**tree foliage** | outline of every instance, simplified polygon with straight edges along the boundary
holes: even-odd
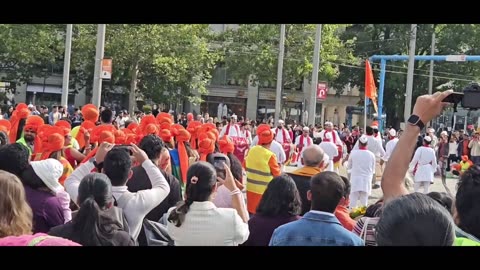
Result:
[[[348,84],[358,86],[364,92],[364,60],[373,55],[408,55],[410,35],[410,25],[384,24],[355,24],[346,28],[341,37],[343,41],[354,40],[350,45],[359,61],[356,65],[339,64],[340,74],[333,84],[338,86]],[[437,40],[435,55],[443,55],[468,54],[468,55],[479,54],[478,42],[480,38],[479,32],[480,28],[476,25],[437,25],[425,24],[417,26],[416,55],[431,55],[431,40],[433,31],[435,31]],[[387,62],[384,98],[384,104],[387,114],[387,122],[395,124],[403,120],[403,115],[407,73],[408,67],[408,61],[400,61],[396,62]],[[475,79],[475,75],[479,69],[479,64],[471,62],[463,63],[441,62],[435,62],[433,88],[438,89],[451,88],[460,89]],[[430,62],[415,61],[413,93],[413,103],[417,96],[428,93],[428,82]],[[379,63],[372,63],[376,77],[379,77]]]
[[[246,86],[248,75],[254,75],[252,83],[275,85],[278,62],[280,30],[280,25],[245,24],[236,29],[227,30],[219,39],[224,46],[225,64],[231,77],[242,80]],[[310,78],[313,68],[312,62],[315,39],[315,31],[316,25],[310,24],[287,24],[286,29],[285,46],[283,70],[283,88],[292,89],[301,89],[304,78]],[[340,59],[346,62],[352,62],[354,58],[349,48],[339,39],[338,34],[345,26],[328,24],[322,27],[321,57],[319,73],[319,80],[332,81],[339,75],[339,71],[334,62]]]

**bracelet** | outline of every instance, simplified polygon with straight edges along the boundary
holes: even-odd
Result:
[[[237,194],[241,194],[241,192],[238,188],[236,189],[232,191],[231,191],[230,195],[232,196]]]

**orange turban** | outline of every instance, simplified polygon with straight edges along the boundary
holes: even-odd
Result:
[[[55,126],[63,128],[64,132],[64,136],[67,136],[70,132],[71,131],[71,127],[70,123],[64,120],[60,120],[55,123]]]
[[[266,124],[262,124],[257,128],[258,144],[261,145],[270,144],[273,140],[274,136],[273,132],[271,130],[270,126]]]
[[[136,123],[133,122],[129,124],[126,128],[130,130],[135,133],[136,133],[136,129],[137,129],[139,125]]]
[[[167,122],[171,124],[173,123],[172,115],[171,115],[168,113],[162,112],[158,114],[156,118],[157,122],[157,123],[161,125],[162,123]],[[142,120],[143,122],[143,119]]]
[[[182,127],[182,129],[177,129],[173,126],[171,127],[177,131],[176,137],[177,145],[177,147],[179,155],[180,167],[181,177],[184,184],[186,183],[188,167],[189,167],[189,161],[188,154],[186,149],[185,142],[188,142],[190,139],[190,133]]]
[[[170,130],[172,126],[172,124],[168,122],[164,122],[160,124],[160,131],[164,130],[165,129]]]
[[[235,147],[233,141],[226,135],[224,135],[219,141],[219,145],[220,151],[224,154],[233,153],[235,149]]]
[[[111,131],[105,130],[101,132],[99,137],[98,142],[100,144],[104,142],[109,142],[107,143],[114,144],[115,142],[115,135]]]
[[[131,134],[126,134],[125,140],[125,144],[129,145],[131,144],[135,144],[136,142],[136,135],[133,133],[129,133]]]
[[[139,126],[137,129],[137,133],[141,132],[140,133],[139,135],[144,136],[152,134],[158,134],[158,131],[157,122],[154,116],[152,115],[148,115],[144,117],[143,117]]]
[[[199,138],[198,147],[198,151],[200,155],[200,160],[202,161],[206,161],[207,155],[215,152],[215,141],[209,138],[207,134],[200,134]]]
[[[197,149],[197,145],[198,129],[200,128],[201,124],[201,122],[197,121],[192,121],[188,124],[187,129],[190,133],[191,137],[190,141],[190,145],[193,149]]]
[[[12,113],[10,120],[11,125],[9,137],[10,142],[12,143],[16,142],[17,138],[17,134],[22,133],[22,130],[18,130],[19,128],[20,123],[21,119],[25,119],[30,115],[30,111],[28,109],[26,104],[25,103],[21,103],[17,105],[15,109]]]
[[[125,144],[126,139],[126,135],[122,130],[118,130],[114,132],[115,140],[115,144],[120,145]]]
[[[36,156],[35,160],[44,160],[50,157],[52,153],[62,150],[64,146],[65,142],[64,128],[55,126],[51,126],[46,124],[38,128],[38,133],[37,137],[40,141],[39,146],[41,145],[41,154]],[[39,152],[36,150],[37,154]],[[34,146],[37,148],[37,145]]]
[[[171,131],[167,129],[163,129],[160,133],[160,136],[163,141],[163,142],[167,143],[167,142],[171,143],[172,141],[173,135],[172,137]]]
[[[115,143],[115,139],[114,132],[117,130],[111,125],[100,125],[95,128],[92,133],[93,133],[92,138],[95,136],[97,140],[91,142],[98,142],[99,145],[104,142],[109,142],[107,143],[113,144]],[[84,159],[81,163],[85,163],[86,162],[96,155],[97,149],[98,151],[98,145],[96,148],[91,151],[90,152]]]
[[[95,105],[91,104],[87,104],[83,106],[81,112],[84,119],[85,120],[90,121],[97,122],[99,117],[99,111],[97,107]]]
[[[116,130],[116,129],[113,125],[109,124],[105,124],[97,126],[92,130],[91,138],[91,142],[95,143],[96,142],[100,143],[105,142],[105,138],[108,142],[113,143],[114,143],[115,139],[113,134]],[[108,131],[109,132],[103,135],[102,134],[103,141],[101,141],[101,135],[104,131]],[[110,139],[106,139],[108,138],[110,138]]]
[[[79,132],[77,134],[75,138],[76,139],[78,143],[80,148],[84,148],[86,143],[84,138],[84,134],[87,132],[92,133],[94,128],[96,127],[95,123],[89,120],[85,120],[80,126]]]
[[[39,126],[43,125],[44,124],[44,120],[40,116],[34,115],[33,116],[29,116],[26,121],[24,129],[25,130],[31,131],[36,133]]]
[[[1,119],[0,122],[0,131],[2,131],[6,133],[8,135],[11,128],[11,124],[9,120],[3,119]]]

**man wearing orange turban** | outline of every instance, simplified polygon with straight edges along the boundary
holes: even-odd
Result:
[[[198,131],[200,129],[201,125],[202,124],[198,121],[193,121],[188,124],[187,129],[189,132],[191,136],[190,143],[191,148],[193,149],[197,149],[197,145]]]
[[[30,116],[25,120],[25,125],[23,131],[23,136],[19,139],[16,142],[25,146],[29,149],[29,151],[30,155],[31,155],[40,151],[41,143],[41,139],[37,136],[37,132],[38,128],[44,124],[44,119],[39,116]]]
[[[207,161],[207,155],[215,152],[215,140],[211,138],[215,136],[214,135],[210,133],[210,135],[208,134],[203,133],[199,135],[198,148],[198,152],[200,155],[200,160],[203,161]]]
[[[258,143],[259,144],[250,149],[245,160],[245,165],[247,173],[247,207],[250,214],[255,214],[257,207],[268,184],[273,178],[278,176],[281,174],[281,170],[278,164],[275,154],[269,150],[274,137],[274,135],[269,125],[262,124],[257,128]]]

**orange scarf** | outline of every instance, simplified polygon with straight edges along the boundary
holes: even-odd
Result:
[[[310,177],[322,172],[322,170],[321,168],[313,167],[303,167],[301,168],[296,170],[292,172],[292,174],[302,176]]]
[[[179,129],[176,137],[178,153],[179,154],[180,168],[182,180],[185,184],[186,183],[188,167],[189,167],[189,161],[187,152],[185,144],[186,141],[187,143],[190,139],[190,135],[188,131],[184,129]]]

